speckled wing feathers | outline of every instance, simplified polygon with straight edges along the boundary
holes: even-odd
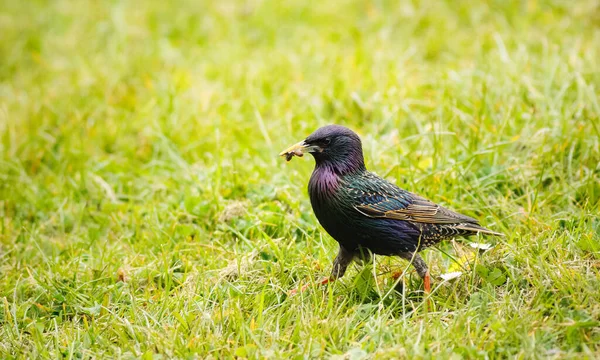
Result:
[[[422,236],[427,243],[461,235],[467,235],[479,232],[494,235],[502,235],[480,226],[476,219],[451,211],[428,200],[404,190],[372,173],[366,172],[360,176],[354,178],[347,184],[347,190],[352,199],[353,207],[363,215],[372,218],[382,218],[407,221],[420,225]]]
[[[475,219],[454,212],[444,208],[426,199],[402,189],[371,173],[366,173],[349,185],[349,192],[353,199],[355,209],[364,215],[370,217],[376,217],[424,223],[440,224],[477,223]]]
[[[387,198],[379,203],[365,203],[363,202],[359,205],[355,205],[355,208],[366,216],[375,217],[379,217],[423,223],[446,224],[457,224],[463,222],[469,222],[478,223],[475,219],[453,212],[419,196],[408,193],[409,200],[403,199],[402,203],[410,202],[402,208],[390,208],[393,203],[400,203],[394,198]]]

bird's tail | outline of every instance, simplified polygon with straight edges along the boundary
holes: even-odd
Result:
[[[479,233],[489,235],[504,237],[505,235],[501,233],[492,231],[477,224],[469,223],[461,223],[454,227],[458,229],[469,231],[476,233]]]

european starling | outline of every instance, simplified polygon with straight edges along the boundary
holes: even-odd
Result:
[[[418,252],[443,240],[459,236],[468,236],[478,233],[501,236],[501,234],[482,227],[475,219],[449,210],[422,197],[402,189],[367,170],[364,161],[361,141],[358,135],[346,127],[335,125],[328,125],[317,130],[305,139],[282,152],[279,156],[285,156],[288,161],[294,156],[299,156],[307,152],[313,154],[316,164],[308,185],[308,190],[313,211],[321,225],[339,244],[339,251],[333,263],[333,267],[330,277],[323,280],[322,285],[343,276],[348,266],[354,259],[369,260],[372,254],[400,257],[410,261],[424,282],[425,291],[430,292],[430,280],[428,268]]]

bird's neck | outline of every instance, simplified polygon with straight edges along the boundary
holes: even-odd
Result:
[[[339,187],[342,182],[344,177],[361,174],[366,171],[364,163],[356,164],[349,164],[338,162],[334,164],[329,162],[317,162],[309,183],[309,192],[312,198],[324,200],[332,197],[336,194]]]
[[[343,158],[334,159],[315,157],[316,164],[314,172],[332,173],[340,177],[355,174],[359,174],[365,172],[366,168],[364,163],[364,159],[361,152],[356,154],[352,154]]]
[[[316,166],[311,176],[309,183],[309,191],[311,198],[315,197],[321,199],[327,198],[333,195],[337,190],[339,186],[340,180],[339,176],[328,167],[320,166]]]

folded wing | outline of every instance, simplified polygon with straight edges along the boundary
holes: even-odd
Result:
[[[484,228],[479,225],[478,221],[472,218],[447,209],[420,196],[411,193],[396,186],[373,174],[369,174],[358,184],[351,185],[350,192],[352,196],[355,210],[366,216],[373,218],[383,218],[407,221],[417,223],[444,225],[468,232],[480,232],[495,235],[503,235]]]

